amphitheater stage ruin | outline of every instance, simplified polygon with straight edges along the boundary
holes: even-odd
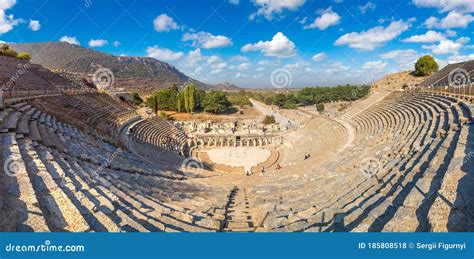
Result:
[[[269,167],[276,162],[278,155],[277,150],[263,147],[220,147],[218,148],[210,148],[199,151],[197,155],[201,162],[215,164],[214,169],[228,172],[249,173],[253,173],[262,170],[265,166]]]

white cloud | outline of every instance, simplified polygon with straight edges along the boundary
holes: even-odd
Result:
[[[119,41],[114,41],[113,44],[114,47],[118,47],[121,46],[121,42]]]
[[[108,41],[107,40],[99,39],[91,39],[88,43],[89,46],[92,47],[102,47],[108,44]]]
[[[387,65],[387,63],[382,61],[383,60],[379,60],[377,61],[370,61],[363,64],[362,68],[366,70],[379,71],[384,70]]]
[[[341,18],[339,15],[332,10],[332,7],[330,7],[325,10],[320,10],[319,13],[321,16],[316,18],[312,23],[304,27],[306,29],[310,29],[317,28],[321,30],[324,30],[331,26],[338,24]]]
[[[207,57],[203,55],[202,54],[200,49],[199,48],[188,52],[188,54],[184,60],[186,68],[187,67],[193,67],[197,65],[197,63],[207,59]]]
[[[59,41],[62,42],[66,42],[71,44],[80,45],[80,44],[76,37],[74,36],[62,36]]]
[[[210,57],[209,57],[207,61],[208,64],[212,64],[222,61],[220,57],[214,55]]]
[[[229,0],[229,3],[236,5],[238,5],[239,4],[239,0]]]
[[[147,56],[150,57],[160,60],[167,61],[172,61],[180,59],[184,54],[182,53],[184,52],[174,52],[170,50],[165,48],[161,48],[158,46],[154,46],[152,47],[148,47],[146,51],[147,52]]]
[[[397,37],[402,33],[409,28],[409,24],[401,20],[390,23],[388,27],[378,26],[370,29],[359,33],[355,32],[349,33],[342,36],[336,40],[335,45],[348,45],[352,48],[364,50],[373,50],[378,47],[387,42]]]
[[[456,54],[449,57],[448,57],[447,61],[450,63],[457,63],[461,62],[474,60],[474,54],[464,55],[458,55]]]
[[[457,36],[457,32],[449,29],[445,31],[444,34],[445,37],[455,37]]]
[[[250,59],[246,57],[241,55],[235,55],[237,56],[233,56],[230,60],[232,62],[248,62],[249,60]]]
[[[470,12],[474,12],[474,1],[470,0],[412,0],[413,4],[414,4],[419,7],[432,8],[436,8],[444,12],[455,10],[464,12],[468,13]]]
[[[404,50],[396,50],[384,53],[378,56],[382,58],[382,59],[386,59],[395,61],[399,66],[400,70],[406,70],[413,69],[414,64],[421,55],[416,51],[412,49],[408,49]]]
[[[193,47],[206,48],[204,49],[218,48],[227,46],[232,45],[232,44],[231,40],[227,37],[222,35],[212,35],[211,33],[205,32],[200,32],[196,33],[185,33],[182,38],[182,41],[191,41]]]
[[[175,30],[180,28],[176,22],[170,17],[166,14],[161,14],[154,19],[153,23],[154,27],[157,32],[167,32],[171,30]]]
[[[455,11],[450,11],[447,16],[440,20],[437,18],[432,16],[427,19],[424,23],[424,25],[428,28],[438,28],[442,29],[461,28],[466,28],[470,23],[474,21],[474,17],[470,14],[465,14]]]
[[[224,70],[222,69],[214,69],[216,70],[211,70],[211,74],[218,74],[222,72]]]
[[[404,42],[423,43],[428,43],[437,42],[445,39],[445,35],[444,37],[442,34],[432,30],[430,30],[425,33],[425,34],[418,35],[414,35],[406,39],[402,40]]]
[[[273,36],[272,41],[260,41],[256,43],[252,44],[247,44],[242,47],[241,51],[245,52],[252,51],[261,51],[266,56],[270,56],[282,58],[293,57],[296,53],[295,46],[293,42],[288,39],[283,33],[279,32]]]
[[[263,16],[269,20],[273,19],[274,14],[282,14],[284,10],[294,11],[305,4],[305,0],[252,0],[255,6],[259,7],[256,13],[251,14],[249,18],[253,19],[257,16]]]
[[[335,62],[331,64],[330,64],[328,69],[324,70],[325,73],[330,74],[339,74],[347,72],[351,69],[350,68],[346,66],[342,65],[342,63],[340,62]]]
[[[327,58],[327,55],[323,52],[316,54],[312,57],[312,60],[318,62],[322,61]]]
[[[236,67],[237,69],[242,71],[250,69],[252,65],[249,63],[242,63],[240,64]]]
[[[364,5],[359,5],[358,7],[359,11],[361,14],[365,14],[368,10],[375,10],[376,6],[375,4],[371,2],[368,2]]]
[[[304,62],[298,62],[290,64],[285,65],[284,68],[288,69],[292,71],[301,71],[303,67],[307,67],[309,64],[309,63],[302,61]]]
[[[443,40],[437,45],[429,45],[427,46],[425,45],[421,47],[425,49],[429,49],[435,54],[441,54],[439,55],[452,53],[453,54],[457,54],[463,45],[469,41],[469,38],[465,37],[462,37],[455,41],[449,40]]]
[[[13,15],[6,15],[5,11],[11,8],[16,4],[16,0],[3,0],[1,1],[0,2],[0,35],[1,35],[10,31],[11,30],[21,22],[21,19],[15,19]]]
[[[41,25],[39,21],[37,20],[30,20],[29,23],[29,29],[33,31],[38,31],[41,27]]]

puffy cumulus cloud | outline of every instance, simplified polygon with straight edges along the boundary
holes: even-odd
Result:
[[[364,5],[360,5],[359,4],[358,9],[361,14],[365,14],[367,11],[371,10],[375,10],[376,6],[375,4],[371,2],[368,2]]]
[[[184,66],[189,67],[193,67],[197,65],[197,63],[198,63],[207,59],[207,57],[203,55],[202,56],[201,49],[198,48],[198,49],[193,50],[188,52],[188,53],[185,59],[184,60]]]
[[[457,54],[463,45],[469,41],[469,38],[465,37],[462,37],[455,41],[449,40],[443,40],[438,43],[440,44],[434,45],[423,45],[422,48],[431,50],[433,54],[439,54],[439,55],[452,53],[453,54]]]
[[[227,46],[232,45],[232,41],[227,37],[222,35],[212,35],[211,33],[205,32],[199,32],[197,33],[185,33],[182,38],[182,41],[191,41],[193,47],[197,47],[207,49],[224,47]]]
[[[334,62],[330,64],[328,68],[324,70],[324,72],[331,75],[336,74],[348,73],[347,72],[351,69],[347,66],[345,66],[340,62]]]
[[[176,22],[170,17],[166,14],[162,14],[158,16],[153,20],[154,29],[158,32],[167,32],[171,30],[175,30],[180,28]]]
[[[460,12],[454,11],[450,11],[447,16],[442,19],[441,20],[437,18],[432,16],[427,19],[424,23],[424,25],[428,28],[438,28],[442,29],[461,28],[466,28],[470,23],[474,21],[474,17],[470,14],[464,14]]]
[[[285,58],[294,56],[296,54],[295,45],[292,41],[287,38],[283,33],[279,32],[273,36],[272,41],[260,41],[256,43],[252,44],[247,44],[242,47],[241,51],[245,52],[252,51],[261,51],[265,56],[269,56],[281,58]]]
[[[293,63],[285,65],[284,68],[288,69],[292,71],[302,71],[305,67],[309,66],[309,63],[304,61],[300,61],[300,62]]]
[[[30,20],[29,22],[29,26],[28,26],[31,31],[38,31],[41,27],[41,25],[39,21],[37,20]]]
[[[395,38],[408,29],[410,25],[402,20],[391,22],[387,27],[377,26],[366,31],[360,32],[356,32],[348,33],[342,36],[336,40],[335,45],[347,45],[352,48],[364,50],[373,50],[385,43],[390,41]]]
[[[387,65],[387,63],[381,60],[377,60],[379,61],[370,61],[363,64],[362,68],[365,70],[379,71],[384,70]]]
[[[13,15],[7,15],[5,12],[16,4],[16,0],[1,0],[0,3],[0,35],[1,35],[10,31],[22,21],[21,19],[15,19]]]
[[[70,44],[80,45],[80,43],[75,36],[70,36],[64,35],[66,36],[62,36],[59,41],[62,42],[66,42]]]
[[[421,55],[416,51],[412,49],[408,49],[404,50],[395,50],[381,54],[378,56],[383,59],[392,60],[396,62],[402,70],[413,69],[414,64]]]
[[[263,16],[267,19],[270,20],[274,18],[274,14],[282,14],[284,10],[294,11],[304,5],[305,0],[252,0],[255,6],[259,8],[256,13],[251,14],[248,18],[253,19],[257,16]]]
[[[147,52],[147,56],[150,57],[160,60],[167,61],[172,61],[180,59],[184,54],[182,53],[184,52],[174,52],[170,50],[165,48],[161,48],[158,46],[151,46],[153,47],[148,47],[146,51]]]
[[[315,54],[312,58],[312,60],[318,62],[322,61],[327,58],[327,54],[326,54],[323,52]]]
[[[335,12],[332,9],[332,7],[330,7],[325,10],[320,10],[317,12],[321,15],[315,19],[312,23],[304,27],[306,29],[310,29],[317,28],[321,30],[324,30],[331,26],[336,25],[340,22],[341,17]]]
[[[227,67],[227,63],[223,61],[220,57],[213,55],[208,58],[206,62],[211,68],[211,69],[216,70],[221,70],[222,72],[222,69]]]
[[[235,55],[237,56],[233,56],[230,60],[232,62],[248,62],[249,60],[249,58],[241,55]]]
[[[461,62],[474,60],[474,54],[464,55],[460,55],[456,54],[449,57],[448,56],[447,62],[450,63],[457,63]]]
[[[89,46],[92,47],[102,47],[108,44],[108,41],[107,40],[99,39],[91,39],[88,43]]]
[[[420,43],[431,43],[440,41],[445,39],[445,36],[440,33],[437,32],[432,30],[428,30],[425,34],[418,35],[414,35],[410,37],[403,40],[401,40],[405,42]]]
[[[248,70],[253,66],[249,63],[242,63],[237,66],[236,67],[237,70],[246,71],[244,70]]]
[[[412,3],[418,7],[431,8],[436,8],[443,12],[452,11],[450,10],[455,10],[468,13],[470,12],[474,12],[474,1],[470,0],[412,0]]]

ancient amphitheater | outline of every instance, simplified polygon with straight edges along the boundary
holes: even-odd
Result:
[[[350,106],[345,112],[337,116],[323,116],[307,110],[299,110],[299,125],[262,133],[249,131],[246,136],[238,136],[233,132],[214,137],[191,135],[183,129],[157,117],[143,118],[132,108],[116,101],[107,95],[77,85],[36,65],[31,65],[23,75],[14,80],[3,78],[3,84],[9,86],[2,93],[0,118],[1,136],[0,212],[0,231],[54,231],[91,232],[104,231],[177,232],[270,231],[293,232],[381,231],[400,232],[423,231],[474,231],[474,168],[473,85],[452,86],[449,79],[453,69],[461,68],[472,77],[474,62],[467,62],[448,66],[417,86],[410,86],[402,91],[377,91]],[[209,163],[216,154],[202,151],[212,147],[265,149],[268,154],[261,159],[253,159],[254,167],[243,170],[227,165]],[[0,57],[2,74],[14,78],[18,68],[27,65],[12,58]],[[241,161],[238,154],[232,161]]]

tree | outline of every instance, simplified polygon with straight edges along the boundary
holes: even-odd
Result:
[[[138,93],[134,91],[133,93],[132,91],[132,103],[137,106],[141,104],[142,102],[143,104],[143,100]]]
[[[282,93],[277,93],[279,94],[276,94],[274,98],[273,103],[274,104],[280,108],[283,108],[284,104],[285,106],[286,99],[286,95]]]
[[[323,103],[318,103],[316,106],[317,111],[321,113],[322,112],[324,111],[325,107]]]
[[[184,107],[186,112],[188,113],[192,113],[194,109],[196,104],[195,99],[195,88],[194,84],[191,83],[186,85],[183,91],[184,99]]]
[[[212,92],[206,93],[206,94],[202,104],[205,112],[211,112],[217,114],[224,112],[225,110],[231,106],[231,104],[227,98],[227,96],[224,92],[216,91],[210,91]]]
[[[264,125],[275,124],[276,122],[275,117],[272,115],[266,115],[264,118],[263,123]]]
[[[415,74],[418,76],[426,76],[438,71],[439,67],[437,63],[432,56],[428,55],[426,55],[417,60],[415,64]]]
[[[175,111],[177,107],[176,102],[177,104],[177,93],[174,91],[170,89],[165,89],[154,93],[151,97],[147,99],[146,104],[148,107],[152,108],[155,113],[159,110]]]

